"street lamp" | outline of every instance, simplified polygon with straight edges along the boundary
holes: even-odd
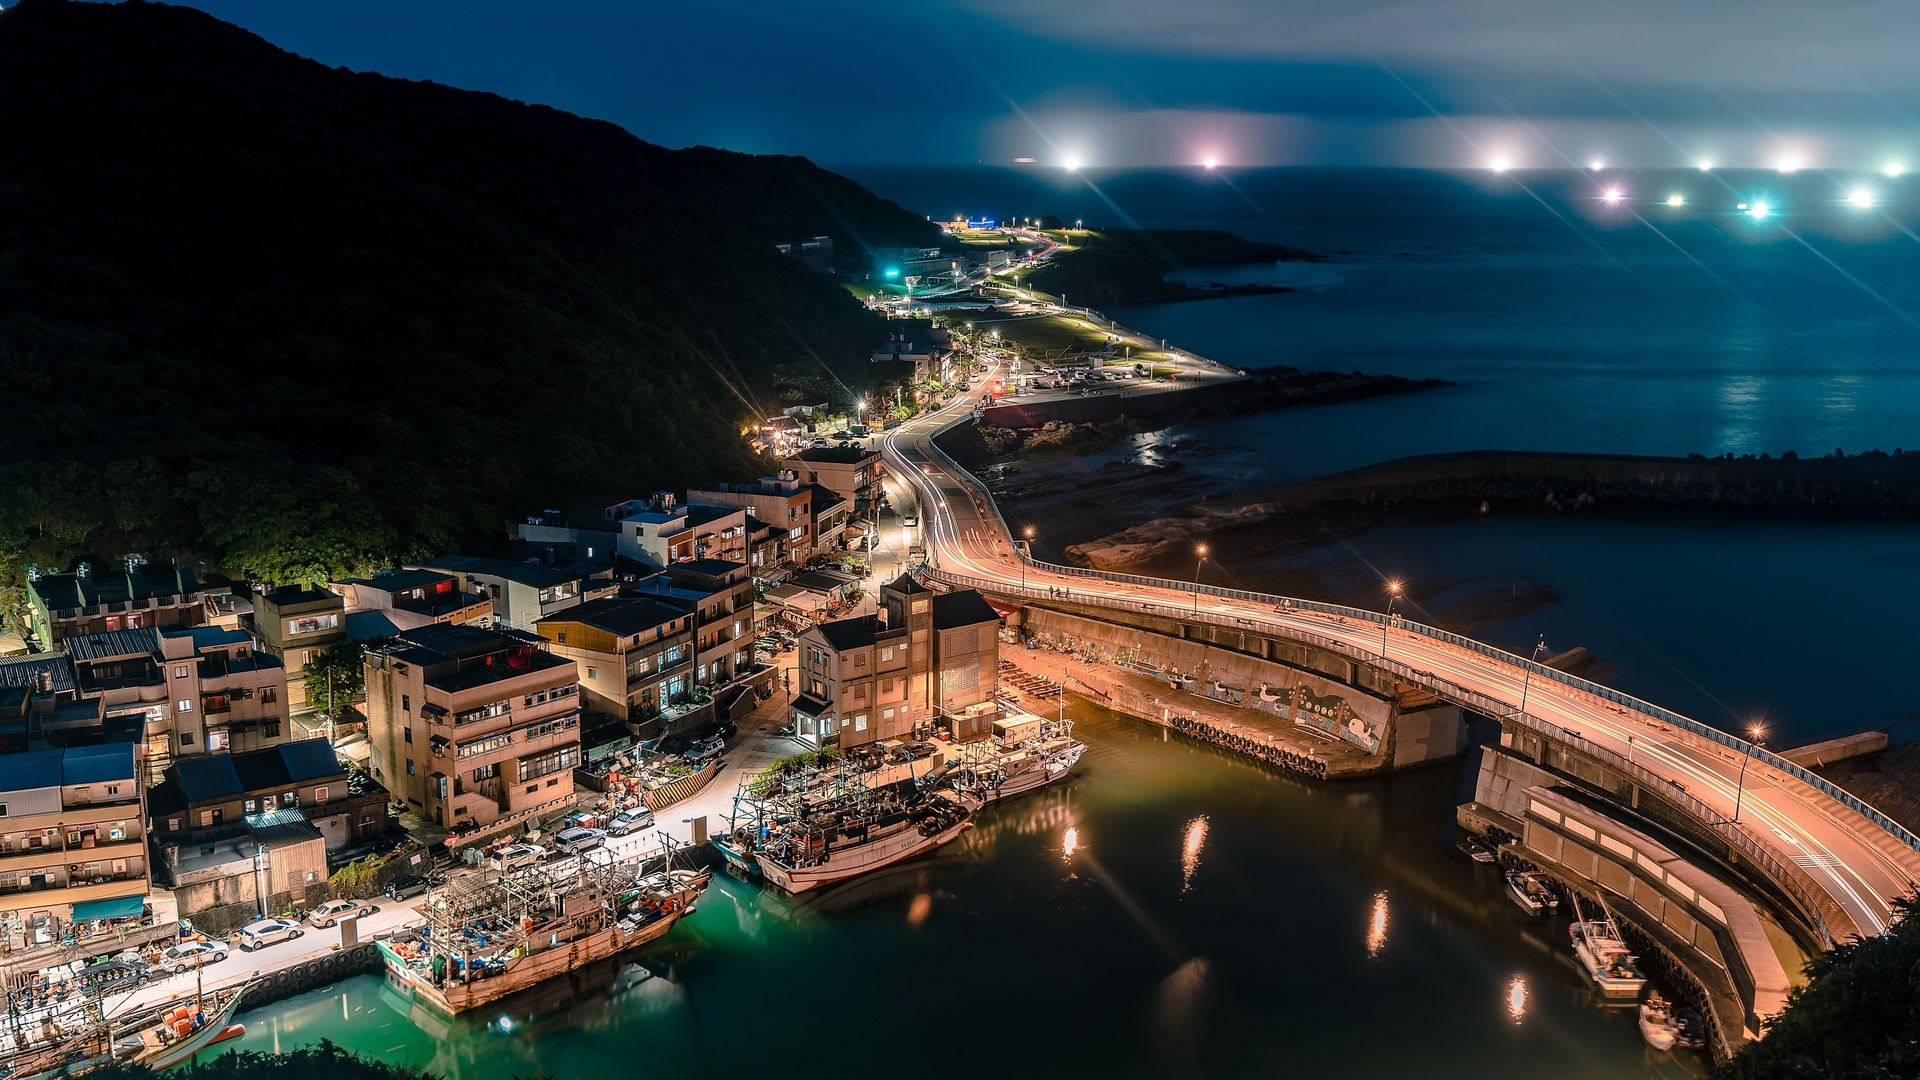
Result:
[[[1523,693],[1518,715],[1524,722],[1527,695],[1530,688],[1531,664],[1538,661],[1539,655],[1546,650],[1544,635],[1540,635],[1539,640],[1529,656],[1530,665],[1524,669],[1523,686]]]
[[[1404,584],[1399,581],[1390,581],[1387,585],[1390,599],[1383,622],[1381,656],[1384,660],[1387,656],[1388,640],[1388,631],[1393,615],[1394,605],[1401,596]]]
[[[1023,530],[1023,534],[1027,547],[1021,560],[1021,587],[1025,588],[1025,574],[1027,562],[1030,558],[1030,544],[1035,532],[1033,525],[1026,525]]]
[[[1204,544],[1199,544],[1196,549],[1197,558],[1193,589],[1193,611],[1197,616],[1198,610],[1199,584],[1199,577],[1201,570],[1208,556],[1208,547]]]
[[[1737,783],[1736,806],[1732,820],[1735,825],[1739,823],[1743,800],[1744,788],[1744,778],[1748,762],[1752,757],[1764,733],[1764,727],[1756,722],[1748,728],[1749,740],[1747,748],[1743,754],[1740,773]]]

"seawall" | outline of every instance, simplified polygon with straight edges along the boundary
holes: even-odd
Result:
[[[1125,417],[1139,419],[1153,417],[1211,404],[1231,397],[1241,386],[1241,379],[1202,382],[1193,386],[1170,389],[1120,389],[1087,395],[1005,400],[982,410],[981,425],[1008,428],[1038,427],[1050,422],[1099,423]]]

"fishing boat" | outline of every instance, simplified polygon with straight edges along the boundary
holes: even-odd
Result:
[[[35,1041],[21,1040],[0,1066],[0,1077],[19,1080],[81,1075],[110,1065],[141,1066],[157,1071],[187,1062],[204,1050],[245,1034],[245,1026],[233,1021],[251,983],[208,992],[197,980],[194,997],[188,1001],[145,1007],[113,1016],[106,1016],[70,1032],[46,1028],[49,1038]]]
[[[1493,847],[1481,838],[1470,835],[1462,835],[1456,844],[1457,848],[1477,863],[1490,864],[1498,860]]]
[[[1086,746],[1072,736],[1072,722],[1063,716],[1053,721],[1003,705],[1001,715],[993,721],[993,737],[965,745],[947,774],[956,790],[976,796],[984,805],[1039,789],[1067,776],[1085,753]]]
[[[1535,917],[1556,912],[1560,900],[1553,891],[1546,876],[1536,871],[1509,871],[1505,876],[1509,896],[1526,913]]]
[[[590,966],[660,939],[693,910],[712,874],[671,868],[671,847],[609,861],[578,860],[566,871],[552,872],[537,865],[495,877],[479,876],[436,889],[422,907],[427,923],[422,930],[375,942],[393,984],[434,1011],[452,1017],[558,978],[580,979]]]
[[[1612,1001],[1637,1001],[1646,988],[1647,980],[1637,967],[1638,959],[1622,940],[1615,921],[1602,903],[1603,916],[1597,920],[1582,917],[1577,896],[1574,900],[1576,919],[1568,930],[1577,962],[1605,999]]]
[[[1656,1050],[1669,1050],[1675,1045],[1679,1034],[1679,1026],[1671,1004],[1656,991],[1639,1005],[1639,1028],[1646,1042]]]
[[[747,781],[736,795],[732,831],[713,842],[732,867],[793,895],[836,883],[937,849],[962,834],[985,801],[977,794],[944,786],[946,765],[919,774],[916,754],[898,749],[865,762],[848,761]]]

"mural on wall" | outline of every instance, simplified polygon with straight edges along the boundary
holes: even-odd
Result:
[[[1300,676],[1281,684],[1262,683],[1259,693],[1247,704],[1290,720],[1297,724],[1352,743],[1371,753],[1378,750],[1385,731],[1387,710],[1384,703],[1361,696],[1359,709],[1350,698],[1324,681]]]

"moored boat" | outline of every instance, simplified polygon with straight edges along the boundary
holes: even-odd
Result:
[[[1533,916],[1541,916],[1557,911],[1559,900],[1545,875],[1535,871],[1509,871],[1505,876],[1509,896],[1524,911]]]
[[[1658,1050],[1672,1049],[1680,1032],[1671,1004],[1656,991],[1640,1004],[1638,1022],[1641,1033],[1648,1044]]]
[[[1051,720],[1003,706],[1001,716],[994,721],[992,738],[965,745],[951,768],[949,782],[957,790],[974,796],[988,804],[1042,788],[1068,775],[1085,753],[1085,745],[1072,736],[1072,722],[1064,718]]]
[[[1570,925],[1569,932],[1576,960],[1605,1000],[1628,1002],[1637,1001],[1646,988],[1647,980],[1638,967],[1638,960],[1621,938],[1612,916],[1603,909],[1603,918],[1596,920],[1580,918],[1578,898],[1573,901],[1577,920]]]

